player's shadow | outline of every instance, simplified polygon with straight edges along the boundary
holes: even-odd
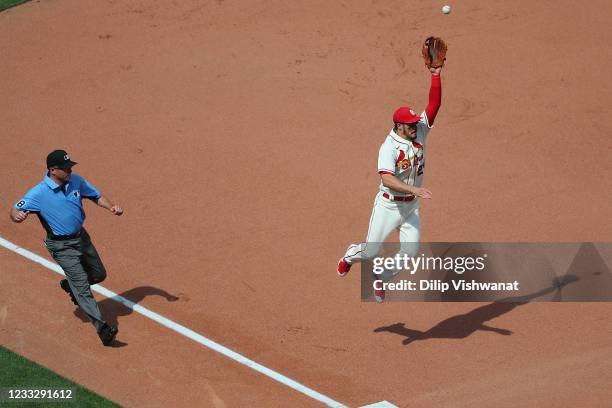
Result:
[[[114,298],[105,298],[98,302],[99,307],[103,317],[108,323],[118,327],[119,325],[118,318],[132,314],[133,310]],[[165,290],[149,286],[140,286],[142,287],[133,288],[118,295],[136,304],[140,302],[145,298],[149,296],[159,296],[164,297],[167,301],[172,302],[177,301],[179,298],[166,292]],[[89,319],[81,308],[77,307],[74,311],[74,315],[84,322],[89,322]]]
[[[477,308],[465,314],[450,317],[440,322],[425,332],[405,327],[405,323],[397,323],[376,328],[373,332],[389,332],[405,337],[401,344],[407,345],[415,341],[433,339],[464,339],[478,330],[493,332],[502,335],[512,335],[512,331],[487,325],[486,322],[511,311],[517,307],[523,305],[540,296],[556,291],[573,282],[580,280],[574,275],[567,275],[554,279],[551,286],[529,295],[506,298]]]

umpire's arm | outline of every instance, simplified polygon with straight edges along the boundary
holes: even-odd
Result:
[[[110,211],[114,214],[118,216],[122,215],[123,214],[123,210],[121,206],[112,203],[108,198],[104,196],[100,196],[100,197],[96,199],[92,199],[97,205],[106,209]]]
[[[10,217],[12,221],[16,223],[20,223],[24,221],[28,216],[29,212],[16,209],[16,208],[12,207],[10,213]]]

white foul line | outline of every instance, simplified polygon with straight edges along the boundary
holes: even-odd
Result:
[[[176,332],[206,347],[224,355],[233,360],[265,375],[330,407],[340,408],[346,406],[345,405],[315,391],[236,352],[195,332],[188,328],[131,301],[99,285],[93,285],[90,289],[106,297],[110,298]],[[36,254],[18,246],[0,237],[0,245],[63,276],[65,276],[63,271],[60,266]]]

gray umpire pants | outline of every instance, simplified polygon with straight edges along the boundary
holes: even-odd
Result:
[[[71,289],[76,298],[79,305],[89,318],[98,332],[105,322],[103,319],[97,303],[94,298],[89,286],[101,282],[106,278],[106,271],[88,233],[83,229],[80,237],[74,239],[64,240],[45,239],[45,244],[52,257],[61,267],[65,273]]]

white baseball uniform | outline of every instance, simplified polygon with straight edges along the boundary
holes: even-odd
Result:
[[[396,192],[384,186],[381,182],[378,193],[375,198],[373,210],[370,220],[366,242],[356,245],[352,245],[347,249],[344,258],[347,262],[352,263],[374,258],[380,251],[382,244],[393,230],[399,229],[401,248],[400,255],[414,256],[418,250],[420,235],[419,198],[412,195]],[[424,111],[420,116],[420,120],[417,125],[415,141],[411,141],[403,138],[396,134],[392,129],[380,148],[378,160],[378,172],[392,174],[408,185],[421,187],[425,165],[425,143],[428,132],[432,128]],[[398,198],[407,201],[397,201]]]

